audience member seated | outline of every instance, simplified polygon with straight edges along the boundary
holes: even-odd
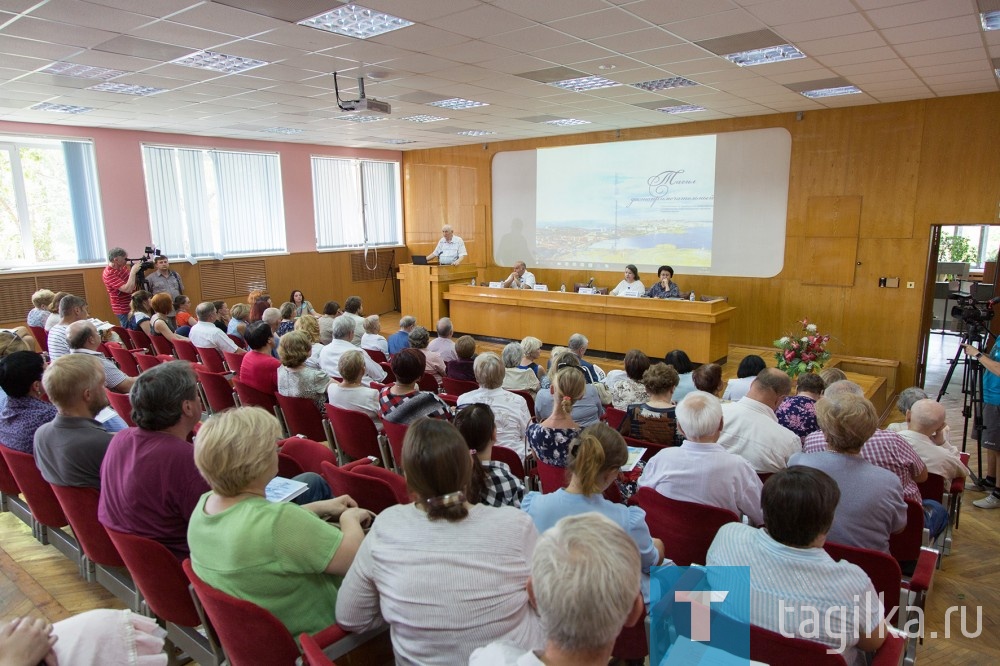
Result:
[[[213,324],[223,332],[227,332],[229,323],[231,320],[231,313],[228,305],[225,301],[217,300],[212,302],[215,305],[218,317]],[[192,322],[196,321],[194,317],[189,320],[189,324],[193,324]]]
[[[280,319],[276,333],[279,337],[294,330],[295,320],[295,305],[290,302],[284,302],[279,309]]]
[[[416,319],[410,315],[406,315],[400,319],[399,330],[387,339],[388,348],[391,355],[397,354],[400,350],[410,347],[409,334],[413,329],[416,324]]]
[[[278,332],[281,322],[281,314],[279,309],[271,307],[266,309],[262,316],[262,321],[268,324],[274,337],[271,352],[273,358],[277,359],[277,347],[280,341],[280,336]]]
[[[732,401],[738,401],[748,394],[750,388],[754,380],[759,373],[766,368],[766,364],[760,356],[751,354],[743,358],[740,362],[737,371],[737,379],[730,379],[722,396],[723,400]]]
[[[439,354],[444,363],[458,359],[457,354],[455,351],[455,343],[453,339],[454,329],[451,321],[449,317],[444,317],[438,320],[436,327],[437,337],[429,342],[428,350]]]
[[[642,382],[647,394],[646,402],[629,405],[626,409],[626,414],[618,430],[624,435],[666,446],[680,445],[682,439],[677,430],[673,395],[680,377],[672,366],[660,362],[649,367],[643,375]]]
[[[173,299],[173,307],[175,314],[175,322],[178,329],[184,327],[190,328],[198,320],[189,312],[192,306],[191,299],[187,296],[181,294]],[[158,311],[151,298],[151,305],[153,305],[154,312]],[[220,319],[222,314],[220,311]]]
[[[329,344],[333,340],[332,329],[334,320],[342,314],[339,303],[335,301],[329,301],[324,304],[323,313],[318,319],[319,329],[319,342],[325,345]]]
[[[723,404],[724,427],[719,442],[725,449],[748,460],[758,473],[773,473],[787,466],[789,457],[802,450],[802,442],[796,434],[778,423],[774,411],[784,398],[790,392],[791,382],[787,374],[779,370],[772,368],[763,370],[755,379],[747,395],[737,402]]]
[[[923,389],[916,386],[905,388],[898,396],[896,405],[897,409],[904,417],[903,421],[888,424],[885,429],[895,433],[909,428],[907,419],[908,413],[914,404],[919,400],[926,399],[930,397],[928,393]],[[948,429],[945,425],[946,437]]]
[[[364,334],[364,316],[362,299],[358,296],[351,296],[345,301],[344,308],[344,312],[342,316],[352,321],[355,327],[354,335],[351,341],[355,346],[360,346],[362,337]]]
[[[775,412],[778,422],[783,426],[795,433],[802,439],[819,429],[815,413],[815,405],[822,395],[825,388],[823,381],[817,374],[809,373],[799,374],[796,381],[796,395],[786,397]]]
[[[589,341],[587,337],[582,334],[576,333],[569,338],[567,349],[578,357],[580,367],[584,370],[586,381],[589,383],[596,383],[602,380],[594,365],[590,362],[583,359],[589,347]]]
[[[511,342],[504,346],[501,356],[505,372],[502,385],[505,390],[526,390],[534,396],[537,392],[541,384],[531,368],[518,367],[524,357],[523,350],[519,342]]]
[[[494,508],[468,502],[465,494],[472,470],[469,447],[455,427],[440,420],[420,419],[409,428],[403,447],[402,464],[409,494],[415,502],[387,507],[374,522],[340,588],[336,608],[337,623],[347,631],[360,632],[389,624],[396,664],[428,666],[466,664],[473,649],[494,641],[503,641],[527,651],[544,646],[544,632],[528,597],[529,562],[538,534],[529,517],[514,507]]]
[[[31,351],[23,339],[13,331],[5,330],[0,330],[0,359],[20,351]],[[5,408],[7,400],[7,394],[0,388],[0,412]]]
[[[687,354],[682,350],[673,350],[665,355],[664,362],[674,368],[680,377],[674,393],[674,399],[678,401],[682,399],[689,392],[695,390],[692,373],[693,373],[694,367]]]
[[[338,373],[343,378],[342,382],[331,381],[327,390],[328,404],[344,409],[363,412],[372,419],[378,429],[382,429],[378,391],[362,384],[366,366],[365,354],[362,350],[354,349],[341,354],[338,363]]]
[[[588,513],[564,518],[538,538],[532,561],[527,593],[538,612],[547,634],[545,650],[527,652],[504,643],[492,643],[473,652],[468,666],[571,664],[575,666],[607,666],[616,640],[623,627],[633,627],[642,616],[643,606],[640,591],[640,557],[634,542],[622,528],[600,514]]]
[[[386,338],[380,334],[381,328],[380,317],[377,315],[370,315],[364,319],[363,327],[365,332],[361,339],[360,345],[362,349],[369,350],[379,351],[388,358],[389,354],[388,349],[388,344]]]
[[[836,367],[827,367],[820,371],[820,376],[823,380],[826,387],[828,387],[835,382],[847,380],[847,376],[843,371]]]
[[[628,460],[628,449],[621,435],[604,423],[586,427],[569,446],[568,468],[571,473],[570,485],[547,494],[529,492],[523,500],[522,509],[530,515],[540,533],[544,533],[565,516],[596,512],[612,520],[631,536],[640,552],[643,577],[642,587],[644,599],[648,604],[650,568],[664,561],[664,546],[661,540],[651,538],[643,509],[609,501],[601,495],[618,477],[621,466]]]
[[[56,407],[42,400],[43,390],[42,380],[45,364],[41,355],[31,351],[17,351],[0,359],[0,386],[7,397],[6,403],[0,411],[0,444],[16,451],[32,454],[34,436],[36,431],[40,426],[53,420],[57,413]]]
[[[47,320],[53,313],[49,309],[56,294],[48,289],[40,289],[33,294],[31,299],[34,307],[27,313],[27,325],[31,326],[44,328]]]
[[[525,431],[532,418],[524,398],[500,387],[505,377],[503,364],[494,352],[486,352],[477,357],[474,364],[475,376],[481,388],[459,395],[457,403],[459,408],[478,403],[485,404],[492,409],[496,421],[497,435],[497,444],[515,451],[523,461],[526,455]]]
[[[763,524],[760,502],[762,484],[758,475],[744,458],[729,453],[717,443],[723,427],[722,407],[717,397],[706,392],[696,391],[688,394],[676,407],[677,419],[685,435],[682,445],[661,450],[648,461],[638,482],[639,487],[648,487],[671,499],[724,508],[747,517],[752,525]]]
[[[869,462],[861,456],[861,450],[877,428],[878,418],[874,407],[866,398],[850,393],[839,393],[833,396],[827,396],[817,403],[817,417],[828,448],[824,451],[796,454],[789,460],[789,465],[802,465],[825,471],[839,486],[841,497],[832,526],[829,531],[829,541],[889,553],[889,535],[905,529],[907,510],[900,481],[893,473]]]
[[[446,376],[463,381],[476,381],[474,371],[474,360],[476,356],[476,340],[471,336],[466,335],[461,337],[455,342],[456,360],[446,362]]]
[[[296,320],[294,330],[302,332],[307,336],[311,346],[311,351],[310,356],[306,362],[306,366],[318,369],[320,368],[320,355],[324,347],[319,341],[319,321],[316,317],[308,316],[300,317]]]
[[[93,357],[81,354],[70,354],[54,361],[43,375],[43,384],[47,395],[59,411],[53,420],[40,426],[34,433],[34,452],[36,464],[47,482],[62,486],[100,488],[100,465],[113,435],[105,430],[95,418],[109,402],[104,387],[104,373],[99,362]]]
[[[395,382],[381,389],[379,398],[381,419],[394,423],[409,425],[423,416],[439,419],[451,419],[450,407],[434,392],[419,390],[417,385],[424,372],[425,362],[423,351],[407,348],[392,356],[391,367],[395,376]]]
[[[428,350],[428,345],[430,340],[428,331],[423,327],[419,326],[415,326],[409,334],[410,348],[416,349],[421,351],[425,359],[425,365],[424,372],[431,374],[437,381],[439,385],[446,372],[445,364],[440,355],[440,354]]]
[[[494,507],[507,506],[519,507],[524,495],[524,487],[522,481],[514,475],[507,464],[492,459],[492,451],[497,442],[497,431],[493,412],[489,405],[479,402],[466,405],[458,410],[453,421],[473,454],[473,466],[470,483],[468,501],[473,504],[481,504]]]
[[[251,305],[250,313],[247,321],[250,323],[263,320],[263,314],[271,305],[269,297],[258,297]]]
[[[100,335],[93,323],[87,320],[81,320],[69,325],[67,333],[67,341],[72,353],[89,357],[96,359],[103,369],[103,376],[104,386],[117,393],[128,393],[135,380],[122,372],[115,363],[98,350],[101,340]]]
[[[885,430],[875,430],[861,449],[861,456],[870,463],[888,470],[897,476],[902,486],[904,498],[920,503],[922,499],[917,485],[927,479],[927,467],[910,445],[896,433]],[[847,380],[840,380],[826,386],[823,397],[830,398],[846,393],[863,397],[864,393],[860,386]],[[808,454],[828,450],[828,441],[823,432],[815,432],[805,438],[801,449]]]
[[[538,338],[531,336],[527,336],[521,340],[521,344],[523,355],[518,367],[522,369],[531,369],[540,381],[546,375],[546,369],[536,362],[540,356],[542,344]]]
[[[334,320],[332,334],[334,339],[324,347],[320,354],[320,368],[331,377],[340,377],[339,370],[339,359],[342,354],[354,350],[360,349],[351,342],[354,335],[354,322],[350,319],[341,316]],[[387,376],[386,371],[362,350],[365,367],[365,374],[361,382],[367,386],[374,382],[382,382]]]
[[[623,360],[626,377],[618,381],[610,390],[613,408],[625,411],[629,405],[644,403],[648,397],[646,390],[642,383],[643,374],[648,370],[651,364],[647,355],[639,349],[632,349],[627,352]]]
[[[572,441],[579,435],[581,427],[573,417],[573,405],[584,396],[587,385],[579,366],[568,366],[557,367],[550,373],[551,381],[551,396],[555,407],[542,422],[529,424],[526,431],[527,442],[539,460],[547,464],[567,468],[569,447]],[[547,393],[541,391],[540,396]]]
[[[292,331],[282,337],[279,347],[280,366],[277,371],[277,391],[284,396],[306,398],[312,400],[320,412],[324,411],[327,395],[327,390],[331,381],[329,376],[320,370],[307,366],[306,362],[312,353],[312,346],[307,335],[300,331]]]
[[[582,395],[574,398],[572,406],[572,417],[582,427],[594,424],[600,421],[604,413],[604,407],[595,384],[587,383]],[[545,420],[554,410],[554,405],[558,403],[554,390],[554,386],[550,383],[548,390],[540,390],[535,399],[535,411],[537,420]],[[566,351],[555,358],[555,369],[569,368],[582,375],[586,383],[586,374],[579,364],[579,358],[570,351]]]
[[[639,279],[638,271],[636,266],[630,264],[625,267],[624,279],[617,284],[610,292],[610,296],[641,296],[645,294],[646,290],[643,284]]]
[[[83,298],[69,294],[60,299],[59,310],[59,322],[48,333],[47,342],[50,360],[54,360],[71,352],[67,339],[67,329],[69,325],[76,321],[88,319],[89,315],[87,302]]]
[[[132,330],[142,330],[147,336],[151,334],[150,319],[153,312],[150,303],[152,294],[147,291],[139,289],[131,294],[130,309],[125,328]]]
[[[833,651],[845,649],[842,655],[849,666],[864,666],[868,663],[863,653],[878,650],[889,630],[885,624],[883,607],[869,578],[861,568],[844,560],[836,561],[822,548],[826,540],[836,541],[829,532],[844,491],[824,472],[806,467],[791,467],[777,473],[765,484],[762,494],[762,510],[767,529],[759,529],[733,522],[721,527],[707,554],[707,566],[749,566],[753,574],[750,578],[750,622],[755,626],[785,634],[806,627],[821,629],[815,619],[836,617],[836,626],[800,637],[826,645]]]
[[[252,322],[248,327],[245,336],[246,341],[251,351],[245,355],[241,365],[239,377],[241,382],[257,390],[269,395],[278,391],[278,370],[281,366],[281,362],[272,355],[275,338],[270,326],[266,321]]]
[[[198,323],[191,327],[188,338],[194,346],[202,348],[213,348],[223,352],[228,352],[240,354],[246,353],[244,349],[240,349],[231,339],[213,324],[219,316],[214,302],[201,302],[196,309]]]
[[[299,290],[292,290],[289,300],[294,304],[295,308],[294,316],[297,318],[303,317],[305,315],[309,315],[313,317],[318,317],[319,313],[314,310],[312,305],[309,301],[305,299],[303,293]]]
[[[692,379],[695,390],[706,392],[717,397],[721,396],[723,384],[722,383],[722,368],[717,364],[711,363],[701,365],[692,372]],[[677,391],[675,391],[675,398],[679,400],[682,398],[677,398]]]
[[[282,436],[277,418],[259,407],[240,407],[213,415],[199,431],[194,448],[194,462],[211,489],[198,500],[187,529],[193,569],[204,582],[226,593],[261,606],[276,616],[294,636],[321,631],[336,621],[334,611],[339,583],[347,572],[364,537],[364,530],[373,516],[347,495],[301,505],[266,500],[265,488],[278,472],[278,453],[274,443]]]
[[[239,338],[243,338],[248,323],[249,309],[249,305],[242,303],[238,303],[230,309],[230,320],[226,330],[226,334],[235,336]]]
[[[169,316],[174,308],[173,303],[168,293],[162,292],[153,296],[150,300],[151,309],[153,313],[149,322],[150,336],[157,335],[164,337],[172,341],[176,338],[187,339],[182,335],[175,332],[170,323]],[[197,323],[197,319],[188,316],[185,326],[186,331],[190,332],[190,326]],[[177,299],[185,299],[190,302],[186,296],[180,295]]]
[[[60,309],[61,300],[67,295],[67,292],[56,292],[50,305],[49,308],[51,315],[48,319],[46,319],[44,327],[47,332],[53,327],[61,322]]]

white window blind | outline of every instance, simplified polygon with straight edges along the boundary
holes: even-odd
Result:
[[[337,249],[397,245],[402,243],[402,220],[399,163],[393,162],[322,157],[313,156],[312,164],[314,203],[318,249]]]

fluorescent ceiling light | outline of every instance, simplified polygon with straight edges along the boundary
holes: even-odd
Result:
[[[333,119],[351,122],[364,123],[375,122],[385,120],[389,117],[382,115],[366,115],[348,114],[350,115],[338,116]]]
[[[568,119],[559,119],[544,121],[544,124],[548,124],[558,126],[573,126],[578,125],[591,124],[591,121],[582,120],[578,119],[566,118]]]
[[[698,112],[707,110],[703,107],[696,105],[686,104],[688,105],[678,105],[658,108],[657,111],[669,114],[678,114]]]
[[[379,142],[392,145],[400,145],[413,143],[417,142],[413,140],[399,139],[380,139]]]
[[[414,115],[401,118],[401,120],[420,123],[428,123],[446,120],[449,118],[438,116],[422,114],[420,115]]]
[[[108,80],[129,73],[124,71],[66,62],[55,62],[41,70],[41,72],[82,79],[89,79]]]
[[[315,17],[298,22],[301,25],[331,32],[359,39],[365,39],[413,25],[413,22],[358,5],[348,4],[337,8]]]
[[[724,56],[728,60],[742,67],[767,64],[803,58],[807,56],[791,44],[784,44],[773,46],[729,54]]]
[[[990,11],[980,13],[983,30],[988,31],[996,30],[1000,29],[1000,10],[994,10]]]
[[[242,72],[269,64],[268,62],[237,56],[228,55],[210,51],[199,51],[174,60],[170,63],[197,68],[229,74]]]
[[[674,77],[648,81],[632,84],[630,86],[652,92],[680,87],[697,86],[697,83],[683,77]]]
[[[79,114],[86,113],[93,110],[93,107],[73,106],[74,105],[56,104],[47,102],[43,102],[31,107],[32,110],[47,111],[52,112],[72,114]]]
[[[167,89],[129,84],[109,82],[106,82],[86,88],[92,90],[139,96],[149,96],[158,94],[167,91]]]
[[[583,77],[552,82],[549,85],[576,92],[583,92],[600,89],[614,87],[622,85],[621,83],[597,76]]]
[[[292,135],[302,133],[304,130],[296,128],[280,127],[271,127],[262,130],[262,131],[272,133],[288,135]]]
[[[459,110],[478,107],[488,106],[490,104],[459,98],[451,98],[443,100],[428,103],[428,105],[440,108],[445,108],[455,110]]]
[[[812,99],[824,98],[828,97],[861,93],[862,91],[854,85],[840,87],[815,89],[801,92],[802,95]]]
[[[468,130],[455,133],[464,136],[468,136],[477,137],[482,136],[493,135],[497,132],[482,130]]]

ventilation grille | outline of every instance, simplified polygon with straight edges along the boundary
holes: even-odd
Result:
[[[393,278],[395,270],[395,251],[391,249],[383,249],[381,250],[369,250],[367,258],[367,266],[364,252],[357,252],[351,253],[351,276],[353,282],[384,280],[387,274]]]
[[[200,271],[202,298],[207,301],[221,300],[238,295],[245,295],[254,290],[260,290],[267,291],[267,282],[265,260],[241,260],[221,262],[199,262]]]
[[[26,322],[26,314],[32,308],[31,297],[36,290],[46,288],[54,292],[63,291],[87,299],[84,278],[82,273],[59,273],[57,274],[34,276],[36,275],[0,278],[0,293],[4,294],[0,301],[0,321],[14,323],[23,326]]]

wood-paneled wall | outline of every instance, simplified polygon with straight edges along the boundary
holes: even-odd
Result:
[[[725,295],[738,310],[732,326],[732,342],[750,345],[767,345],[807,316],[833,337],[832,350],[840,354],[900,360],[903,387],[913,378],[917,357],[930,225],[938,224],[996,224],[1000,194],[1000,93],[805,112],[800,121],[794,113],[633,129],[404,153],[404,178],[408,186],[404,204],[408,245],[413,253],[431,249],[444,222],[451,223],[470,246],[470,258],[482,267],[481,279],[501,279],[510,269],[492,265],[491,212],[491,160],[499,151],[767,128],[784,126],[792,135],[791,171],[783,271],[773,279],[677,275],[679,284],[700,294]],[[860,215],[846,231],[825,206],[816,206],[819,198],[860,199]],[[591,272],[537,270],[536,277],[552,286],[587,280]],[[474,194],[461,187],[458,205],[441,205],[442,182],[464,182],[474,175]],[[878,288],[878,277],[900,277],[900,289]],[[619,273],[597,273],[598,284],[615,285]],[[907,281],[916,282],[916,289],[905,289]]]

